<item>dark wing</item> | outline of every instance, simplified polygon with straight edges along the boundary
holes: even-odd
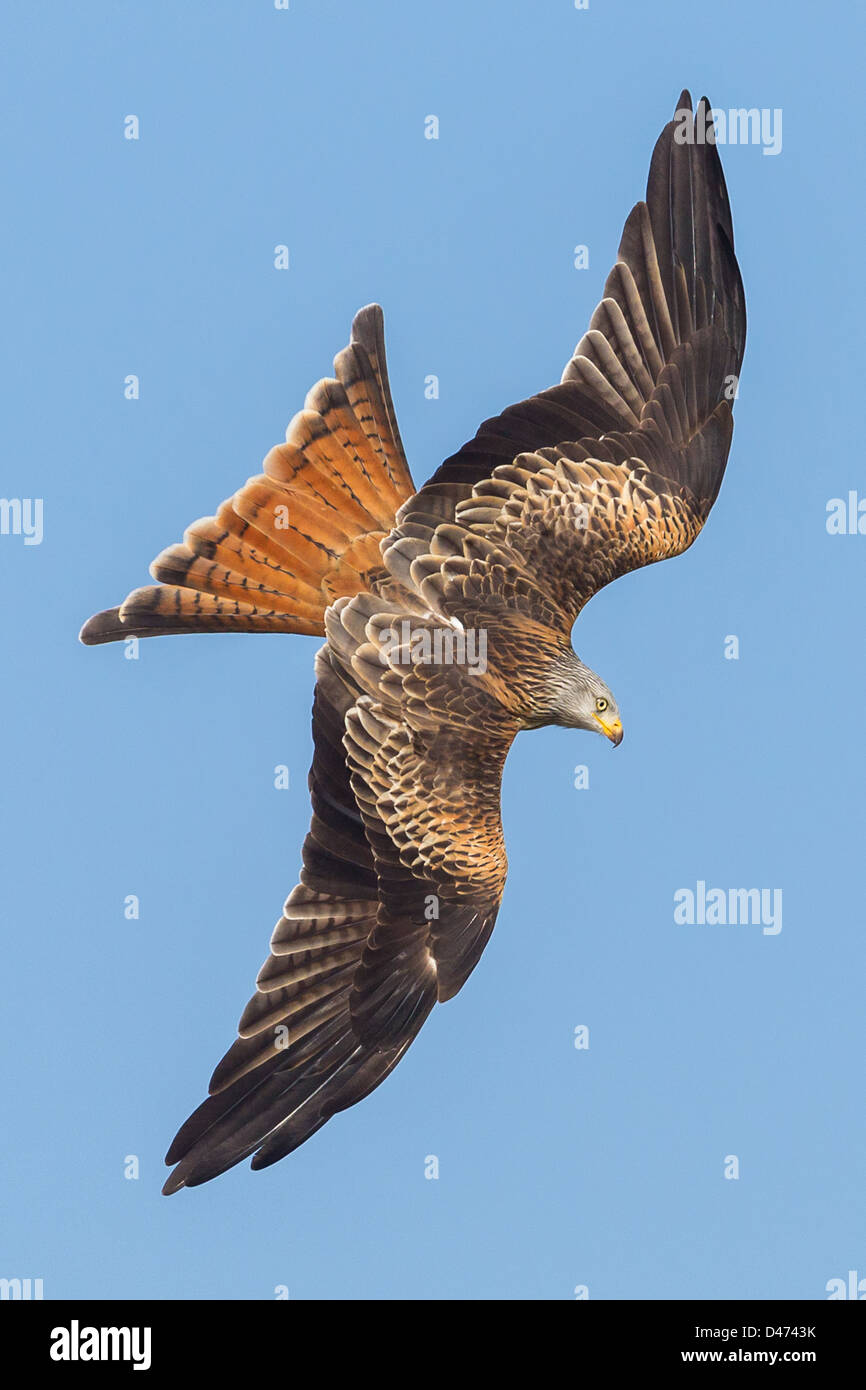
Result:
[[[166,1159],[177,1166],[164,1187],[167,1194],[211,1179],[253,1152],[253,1168],[266,1167],[297,1147],[334,1114],[360,1100],[385,1079],[419,1030],[434,1003],[455,994],[476,964],[495,922],[507,870],[498,805],[502,767],[516,727],[504,722],[494,700],[477,680],[461,695],[451,681],[474,681],[464,670],[402,663],[400,648],[385,665],[373,627],[389,628],[406,610],[381,612],[382,600],[366,594],[336,603],[328,615],[329,645],[318,653],[313,725],[315,752],[310,777],[313,819],[303,850],[304,868],[272,936],[271,949],[239,1026],[239,1037],[212,1075],[210,1096],[180,1129]]]
[[[479,561],[488,542],[511,558],[511,577],[521,575],[558,606],[560,627],[567,631],[584,602],[604,584],[629,570],[683,551],[696,537],[719,491],[733,429],[731,409],[746,340],[744,294],[734,251],[730,210],[717,149],[698,135],[707,129],[708,102],[703,98],[693,119],[688,93],[682,93],[676,118],[664,128],[653,153],[645,202],[637,204],[626,221],[617,263],[609,275],[603,297],[559,384],[484,422],[474,439],[449,459],[398,515],[398,528],[384,545],[389,565],[405,582],[426,583],[425,593],[432,604],[450,593],[453,613],[477,588]]]
[[[219,631],[324,634],[324,610],[334,597],[362,591],[381,564],[379,542],[392,526],[397,508],[415,492],[395,417],[386,364],[382,310],[371,304],[354,316],[350,343],[334,359],[335,377],[320,380],[308,393],[304,409],[294,416],[286,432],[286,443],[273,447],[264,460],[264,473],[252,478],[211,516],[191,523],[181,543],[168,547],[153,561],[150,571],[159,584],[134,590],[120,606],[95,615],[83,627],[80,640],[89,644],[168,634]]]

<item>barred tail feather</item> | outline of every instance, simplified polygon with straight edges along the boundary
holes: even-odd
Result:
[[[336,597],[354,595],[366,587],[369,574],[382,567],[378,543],[390,532],[397,510],[415,491],[397,428],[386,369],[381,309],[372,304],[355,315],[350,345],[335,357],[336,378],[321,380],[308,394],[304,409],[291,420],[284,444],[275,446],[265,458],[263,473],[251,479],[211,517],[201,518],[187,528],[182,542],[164,549],[150,567],[157,586],[135,589],[121,605],[95,615],[82,627],[81,640],[89,646],[139,636],[196,632],[276,632],[324,635],[324,611]]]

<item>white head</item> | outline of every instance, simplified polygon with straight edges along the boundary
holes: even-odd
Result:
[[[550,708],[551,722],[565,727],[582,729],[604,735],[616,747],[623,739],[623,729],[618,705],[610,689],[602,679],[571,652],[551,672],[550,683],[551,704]]]

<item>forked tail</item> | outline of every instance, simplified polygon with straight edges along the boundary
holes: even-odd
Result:
[[[367,587],[367,576],[382,566],[378,542],[392,529],[396,511],[415,491],[398,430],[388,381],[381,308],[370,304],[355,316],[349,345],[334,358],[335,379],[323,379],[308,393],[304,409],[291,420],[284,443],[273,447],[264,461],[264,473],[251,479],[212,516],[188,526],[182,543],[166,548],[149,567],[158,584],[133,590],[120,606],[95,614],[83,627],[80,640],[91,645],[129,638],[192,632],[274,632],[324,635],[324,610],[337,596],[354,594]]]

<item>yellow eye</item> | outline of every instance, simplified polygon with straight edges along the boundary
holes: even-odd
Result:
[[[596,709],[598,713],[604,713],[608,708],[608,701],[604,697],[596,699]]]

